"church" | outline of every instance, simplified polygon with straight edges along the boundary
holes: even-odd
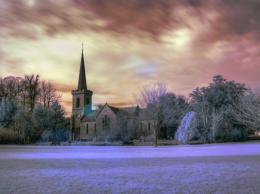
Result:
[[[86,75],[83,48],[82,49],[79,74],[77,89],[72,91],[72,115],[71,119],[72,127],[72,139],[80,141],[113,140],[123,139],[127,136],[131,135],[133,136],[138,135],[138,137],[154,137],[154,132],[155,122],[146,115],[146,110],[139,107],[140,106],[132,107],[120,108],[112,106],[107,103],[97,109],[93,109],[92,98],[94,92],[88,89]]]

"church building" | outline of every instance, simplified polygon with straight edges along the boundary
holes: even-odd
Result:
[[[145,114],[145,109],[142,109],[137,106],[135,107],[119,108],[111,106],[107,103],[98,109],[93,109],[92,98],[94,92],[88,89],[86,75],[83,48],[82,49],[77,90],[72,90],[72,137],[73,140],[87,141],[104,140],[124,139],[124,135],[125,136],[129,135],[129,130],[139,133],[143,136],[154,136],[154,130],[155,122],[147,117],[147,114]]]

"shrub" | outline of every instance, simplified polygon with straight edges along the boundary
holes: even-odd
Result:
[[[10,129],[2,128],[0,130],[0,144],[7,144],[18,143],[18,137],[17,133]]]
[[[230,130],[226,130],[218,137],[224,141],[230,142],[231,141],[245,141],[247,138],[247,134],[246,130],[237,128],[234,128]]]

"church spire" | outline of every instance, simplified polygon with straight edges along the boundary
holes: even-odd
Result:
[[[83,42],[82,45],[82,52],[81,57],[80,70],[79,75],[78,86],[78,90],[87,90],[86,76],[85,69],[84,55],[83,50]]]

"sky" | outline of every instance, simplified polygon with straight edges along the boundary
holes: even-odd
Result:
[[[167,89],[177,94],[187,96],[195,87],[208,85],[214,75],[220,74],[228,79],[244,83],[251,87],[259,87],[260,81],[260,0],[254,0],[118,0],[4,0],[0,0],[0,77],[11,76],[22,76],[30,74],[39,74],[42,80],[50,80],[62,96],[62,103],[68,113],[71,113],[71,90],[76,89],[79,70],[81,50],[81,43],[84,42],[84,49],[88,88],[94,91],[93,104],[101,104],[107,102],[115,106],[129,106],[135,104],[135,95],[145,86],[158,82],[166,83]]]

